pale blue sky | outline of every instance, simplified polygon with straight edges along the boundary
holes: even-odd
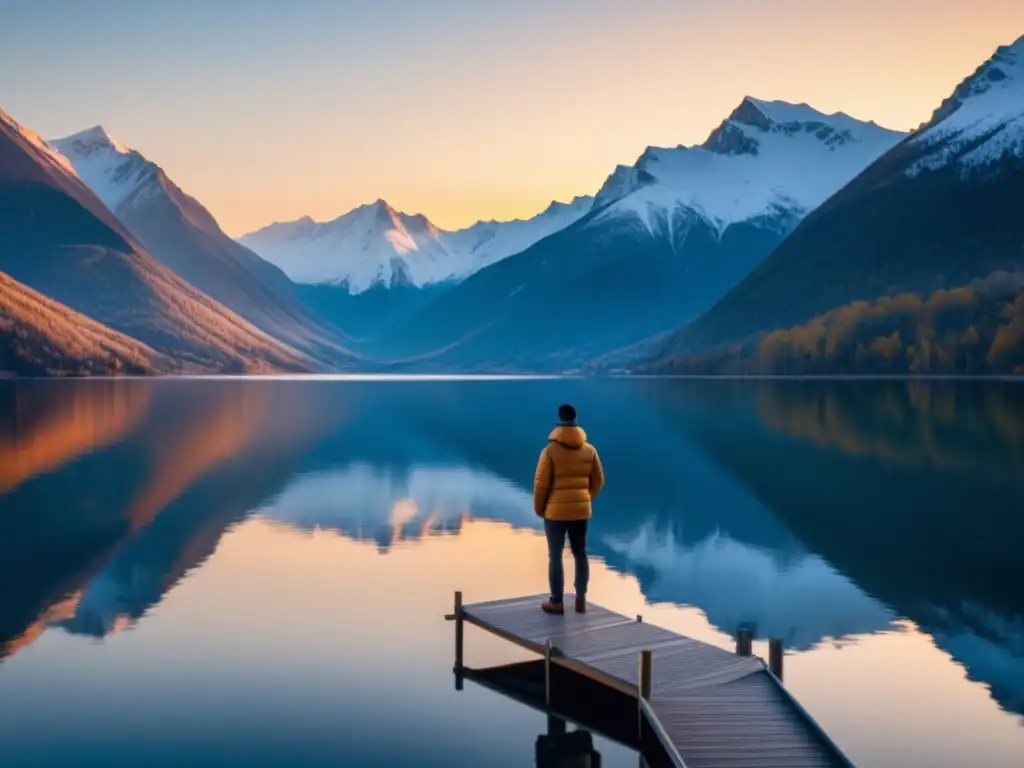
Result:
[[[895,128],[911,129],[1000,44],[1024,34],[1024,4],[1016,0],[762,0],[447,0],[423,1],[267,0],[0,0],[0,108],[49,139],[98,124],[162,165],[180,185],[208,206],[232,234],[307,214],[323,220],[381,196],[403,210],[425,213],[441,226],[459,226],[480,218],[531,215],[552,200],[593,193],[616,163],[632,163],[645,146],[700,142],[746,94],[806,102],[826,112],[839,110]]]

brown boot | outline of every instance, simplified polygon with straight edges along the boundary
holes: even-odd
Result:
[[[560,615],[564,614],[564,605],[560,602],[555,602],[550,599],[543,603],[541,607],[544,612],[551,614],[556,614]]]
[[[586,613],[586,601],[585,597],[577,597],[575,600],[575,612],[580,613]]]

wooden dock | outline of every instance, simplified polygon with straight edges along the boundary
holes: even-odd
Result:
[[[445,617],[456,622],[455,672],[463,670],[463,624],[469,623],[543,656],[546,670],[545,699],[549,706],[553,695],[550,669],[563,668],[636,699],[638,712],[637,730],[650,729],[672,765],[680,768],[816,768],[853,765],[797,701],[788,693],[781,681],[781,647],[773,644],[773,671],[760,658],[750,655],[749,635],[739,637],[736,654],[589,603],[585,615],[572,612],[572,595],[566,596],[566,615],[549,615],[539,610],[545,595],[522,597],[465,605],[457,592],[454,613]]]

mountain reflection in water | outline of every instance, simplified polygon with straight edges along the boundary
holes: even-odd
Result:
[[[456,535],[469,519],[491,519],[539,532],[530,493],[534,463],[558,402],[572,400],[601,454],[610,480],[591,523],[591,554],[638,581],[648,601],[694,605],[725,634],[747,625],[760,637],[779,636],[795,651],[900,627],[910,618],[1009,711],[1024,714],[1024,398],[1019,385],[921,382],[622,381],[424,381],[420,382],[148,381],[0,382],[0,659],[18,653],[49,627],[97,638],[139,622],[180,580],[212,556],[226,530],[255,515],[304,531],[327,530],[376,545],[381,553],[435,535]]]

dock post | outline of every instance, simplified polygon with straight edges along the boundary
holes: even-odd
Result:
[[[642,701],[650,701],[652,690],[652,651],[648,650],[644,650],[639,653],[638,684],[638,734],[641,739],[643,738],[643,723],[644,719],[643,706]]]
[[[769,670],[781,681],[783,678],[783,669],[784,651],[782,639],[774,638],[769,640]]]
[[[550,714],[547,715],[547,735],[556,737],[565,735],[567,731],[567,725],[566,721],[556,715]]]
[[[544,663],[545,675],[545,703],[546,707],[550,708],[552,703],[552,681],[551,676],[552,654],[552,647],[551,640],[547,639],[545,643]]]
[[[639,655],[638,692],[639,697],[645,700],[650,700],[652,688],[652,651],[648,650],[642,650]]]
[[[454,596],[455,640],[455,658],[456,690],[462,690],[463,666],[464,630],[464,624],[462,602],[462,591],[455,591]]]
[[[750,630],[746,628],[739,628],[736,633],[736,654],[740,656],[752,656],[752,638]]]

